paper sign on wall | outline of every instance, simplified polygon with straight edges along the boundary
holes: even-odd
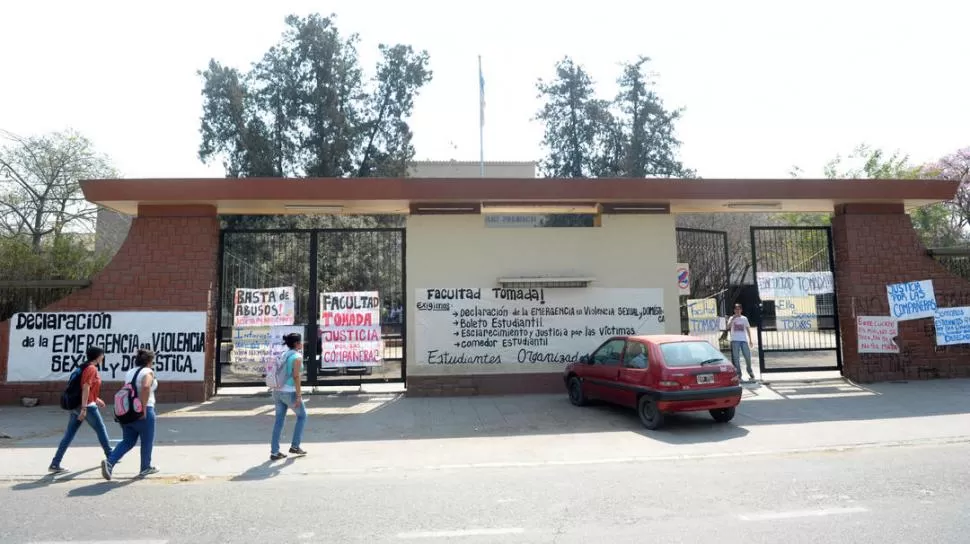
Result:
[[[297,333],[302,336],[304,332],[304,326],[295,325],[291,326],[257,327],[237,328],[232,329],[232,338],[231,367],[234,373],[240,374],[263,375],[267,361],[275,360],[288,350],[282,340],[283,336],[292,333]]]
[[[936,345],[941,346],[965,344],[970,344],[970,307],[939,308],[934,315],[934,323],[936,334]]]
[[[171,381],[201,381],[204,377],[206,313],[202,312],[48,312],[14,314],[10,322],[7,382],[49,381],[66,381],[71,372],[85,361],[85,351],[90,346],[97,346],[105,350],[105,361],[100,370],[101,379],[115,381],[123,379],[125,372],[134,367],[136,353],[141,348],[152,349],[156,355],[154,368],[160,380]]]
[[[798,297],[815,296],[834,293],[834,280],[831,270],[822,272],[756,272],[759,296],[763,300],[767,300],[785,297]]]
[[[233,323],[235,327],[260,327],[280,325],[293,325],[295,318],[294,287],[253,288],[236,288],[234,296],[234,319]]]
[[[691,278],[689,265],[686,263],[678,263],[676,269],[679,296],[690,296],[690,288]]]
[[[776,322],[776,328],[780,331],[812,331],[818,329],[816,304],[815,296],[806,296],[804,297],[786,297],[776,298],[774,302]]]
[[[320,297],[320,325],[322,346],[321,355],[321,367],[340,367],[381,366],[383,358],[379,294],[376,290],[367,292],[341,292],[323,293]]]
[[[719,319],[716,299],[689,299],[687,302],[688,324],[688,329],[691,334],[705,334],[719,331]]]
[[[932,280],[917,281],[888,285],[887,292],[890,310],[890,316],[900,321],[935,317],[937,306]]]
[[[592,288],[584,289],[515,289],[471,287],[470,288],[420,289],[415,290],[416,362],[420,365],[467,366],[470,374],[483,366],[504,365],[510,369],[528,365],[531,371],[558,371],[567,363],[577,361],[613,335],[653,334],[664,333],[663,289]]]
[[[857,316],[858,353],[868,353],[899,353],[899,348],[894,339],[898,336],[898,323],[894,318],[886,316]]]

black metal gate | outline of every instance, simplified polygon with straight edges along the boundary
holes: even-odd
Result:
[[[220,263],[221,275],[217,334],[219,350],[216,372],[217,387],[264,385],[262,374],[235,371],[233,363],[233,296],[237,288],[295,287],[295,324],[304,327],[304,360],[315,362],[304,364],[305,384],[313,386],[400,382],[406,380],[405,267],[406,250],[404,228],[370,228],[360,229],[222,230],[220,242]],[[380,297],[383,362],[382,366],[334,367],[321,365],[322,347],[319,324],[319,302],[321,292],[377,291]]]
[[[685,334],[689,332],[687,299],[713,299],[716,303],[719,315],[726,315],[730,286],[730,271],[727,233],[723,231],[683,228],[676,228],[678,262],[689,264],[690,280],[689,295],[681,298],[680,307],[682,330]]]
[[[761,372],[791,372],[841,370],[842,363],[831,227],[751,227],[752,267],[759,298],[760,322],[750,324],[757,327],[758,351]]]

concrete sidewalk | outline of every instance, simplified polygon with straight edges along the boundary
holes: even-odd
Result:
[[[652,432],[642,428],[633,411],[602,405],[580,408],[569,405],[566,395],[443,398],[405,398],[399,394],[316,395],[308,400],[309,419],[303,445],[311,454],[305,458],[270,464],[268,443],[273,423],[273,409],[268,395],[221,396],[201,405],[160,405],[154,461],[162,471],[157,479],[213,477],[246,480],[282,475],[363,472],[383,470],[432,470],[500,466],[586,464],[668,458],[728,456],[970,440],[970,379],[861,386],[835,379],[810,382],[784,382],[748,387],[737,417],[730,425],[715,424],[706,413],[672,418],[665,429]],[[0,438],[0,479],[41,481],[66,424],[66,414],[56,407],[1,407]],[[97,478],[101,452],[90,428],[82,429],[63,464],[79,472],[76,478]],[[138,469],[136,448],[116,470],[122,479]],[[113,438],[121,437],[117,423],[107,423]],[[284,435],[284,445],[294,422],[290,415]]]

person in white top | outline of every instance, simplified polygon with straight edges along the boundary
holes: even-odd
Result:
[[[140,349],[137,353],[135,361],[136,366],[127,372],[125,376],[125,383],[134,382],[135,389],[144,407],[144,412],[139,420],[122,425],[123,439],[114,449],[106,460],[102,461],[101,471],[104,479],[111,480],[113,468],[134,445],[140,440],[140,452],[141,462],[139,476],[144,477],[158,472],[158,469],[151,464],[156,422],[155,403],[155,394],[158,384],[153,367],[155,355],[152,350]]]
[[[739,378],[743,377],[739,358],[743,355],[746,361],[747,373],[751,382],[755,380],[752,368],[750,345],[753,343],[751,335],[750,324],[746,316],[742,315],[742,308],[741,304],[735,304],[734,309],[734,313],[729,319],[727,323],[727,327],[730,333],[732,360]]]

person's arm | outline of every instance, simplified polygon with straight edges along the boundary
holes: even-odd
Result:
[[[90,389],[90,383],[83,383],[81,390],[81,407],[79,416],[77,421],[84,421],[87,415],[87,407],[89,399]]]
[[[298,355],[294,358],[293,365],[293,376],[296,396],[294,406],[299,406],[302,402],[302,386],[301,382],[302,372],[302,355]]]
[[[150,396],[152,383],[154,379],[153,371],[148,370],[142,378],[139,394],[140,399],[143,410],[141,418],[145,418],[147,415],[147,406]]]
[[[753,338],[752,340],[751,326],[749,320],[747,323],[747,334],[749,342],[749,346],[753,344]]]

